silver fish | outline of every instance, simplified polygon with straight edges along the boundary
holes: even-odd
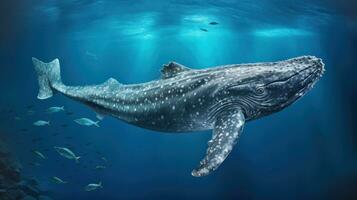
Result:
[[[70,149],[63,147],[54,147],[55,150],[62,156],[68,159],[75,160],[77,164],[79,162],[80,156],[76,156]]]
[[[55,113],[59,112],[64,111],[64,106],[60,106],[62,107],[51,107],[46,110],[47,113],[52,114],[50,113]]]
[[[34,126],[44,126],[48,125],[49,126],[50,125],[50,121],[39,120],[33,123]]]
[[[93,126],[93,125],[97,127],[101,127],[99,125],[99,121],[92,121],[91,119],[85,118],[81,118],[73,120],[78,124],[84,126]]]
[[[85,191],[92,191],[96,190],[100,188],[103,188],[102,183],[102,182],[97,183],[99,184],[91,183],[93,184],[89,184],[85,187]]]

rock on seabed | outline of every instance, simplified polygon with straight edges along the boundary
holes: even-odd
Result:
[[[3,200],[51,200],[51,198],[42,194],[46,191],[41,191],[38,186],[38,182],[34,179],[28,179],[21,175],[21,169],[20,164],[15,161],[11,156],[11,155],[6,149],[5,145],[0,142],[0,199]]]

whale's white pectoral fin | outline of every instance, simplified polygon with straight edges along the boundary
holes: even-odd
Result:
[[[238,140],[239,137],[242,132],[245,121],[244,115],[240,109],[232,109],[226,110],[218,115],[215,119],[215,123],[212,138],[208,143],[208,147],[205,158],[201,161],[199,167],[192,171],[192,176],[199,177],[207,175],[218,168],[221,164],[227,157]]]
[[[173,77],[177,75],[182,72],[186,71],[191,70],[191,69],[185,66],[175,62],[171,62],[163,66],[163,68],[161,70],[162,78],[164,79]]]

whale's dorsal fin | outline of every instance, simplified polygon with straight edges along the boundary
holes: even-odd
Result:
[[[113,87],[122,86],[123,84],[119,82],[115,79],[113,78],[109,78],[109,79],[100,85],[103,87],[111,87],[109,88]]]
[[[227,157],[238,140],[242,132],[245,121],[245,117],[240,108],[232,108],[224,111],[218,114],[215,118],[214,131],[213,129],[212,139],[208,143],[208,147],[205,158],[201,161],[199,167],[192,171],[193,176],[199,177],[207,175],[218,168],[221,164]]]
[[[104,84],[109,85],[116,84],[120,84],[117,80],[113,78],[109,78],[108,80],[103,83]]]
[[[191,69],[185,66],[175,62],[171,62],[163,66],[163,68],[161,70],[162,78],[164,79],[173,77],[182,72],[185,71],[191,70]]]

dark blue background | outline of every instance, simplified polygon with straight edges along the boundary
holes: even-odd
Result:
[[[0,123],[0,139],[6,142],[21,164],[25,175],[35,177],[43,188],[53,191],[55,199],[357,199],[357,152],[356,107],[357,5],[354,1],[260,0],[253,1],[213,0],[114,1],[73,0],[57,1],[51,0],[1,1],[0,6]],[[322,58],[326,65],[326,73],[313,90],[296,103],[281,112],[247,124],[241,140],[220,168],[209,177],[193,178],[190,173],[204,155],[210,132],[186,134],[164,134],[138,128],[110,118],[105,118],[100,128],[79,126],[72,121],[81,117],[96,118],[93,111],[60,95],[45,101],[37,100],[37,80],[31,61],[32,55],[47,62],[58,57],[61,63],[63,82],[72,85],[98,84],[112,76],[123,83],[139,83],[159,78],[161,65],[173,60],[193,68],[202,68],[225,64],[281,60],[302,55],[314,55]],[[53,146],[70,146],[82,157],[79,165],[62,158],[53,150]],[[50,115],[45,113],[46,107],[63,106],[74,114],[70,116],[61,113]],[[85,184],[102,181],[104,188],[93,192],[84,192]],[[31,124],[38,119],[51,120],[51,127],[35,127]],[[69,182],[65,185],[54,185],[47,180],[55,175]],[[39,150],[50,158],[41,161],[31,153],[32,149]],[[99,164],[108,166],[101,172],[92,169]],[[34,105],[34,114],[28,114],[28,105]],[[216,27],[207,24],[212,21],[220,22]],[[37,162],[42,165],[38,167],[31,166],[30,162]],[[108,163],[101,160],[100,156],[106,156]],[[43,138],[42,142],[35,142],[35,138]],[[209,32],[203,32],[199,28],[206,28]],[[17,115],[22,120],[14,120]],[[25,128],[30,131],[20,131]]]

